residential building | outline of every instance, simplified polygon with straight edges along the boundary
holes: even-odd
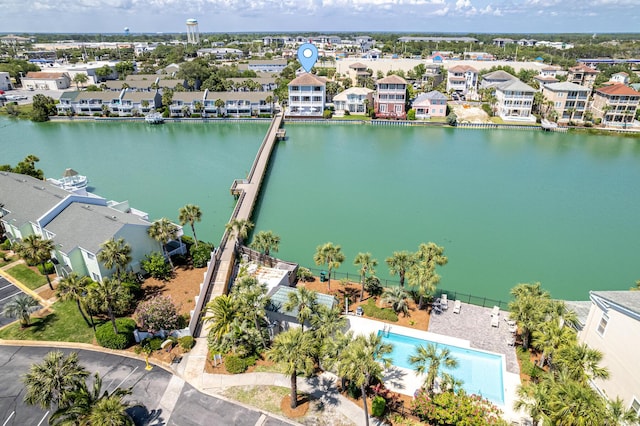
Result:
[[[62,93],[58,103],[56,105],[58,115],[62,115],[75,114],[76,112],[73,105],[77,96],[80,92],[74,91],[66,91]]]
[[[552,76],[548,75],[539,74],[539,75],[533,77],[533,81],[534,79],[537,83],[538,82],[539,87],[540,92],[546,85],[554,83],[558,83],[559,81],[558,79]]]
[[[159,78],[156,78],[156,80],[110,80],[103,83],[102,84],[104,90],[119,91],[123,90],[134,91],[149,91],[154,90],[150,87],[159,82]]]
[[[256,72],[274,73],[278,73],[282,72],[287,65],[287,60],[283,59],[273,59],[271,60],[250,60],[248,63],[248,70]]]
[[[491,88],[508,81],[510,81],[518,78],[502,70],[497,70],[483,75],[480,83],[480,87],[484,89],[485,88]]]
[[[504,121],[535,122],[536,118],[531,113],[533,102],[534,94],[537,90],[517,79],[507,81],[497,86],[495,96],[497,100],[497,115],[501,117]]]
[[[117,109],[120,104],[120,101],[125,91],[118,92],[104,91],[94,92],[84,91],[78,93],[74,100],[70,102],[76,114],[87,115],[99,115],[107,111],[111,112]]]
[[[353,114],[366,114],[367,110],[367,107],[373,107],[373,90],[361,87],[351,87],[336,95],[333,98],[334,107],[336,112],[347,111]]]
[[[152,112],[161,107],[162,103],[162,95],[157,91],[144,91],[136,92],[126,91],[121,98],[119,110],[119,115],[123,115],[126,116],[131,115],[135,116],[140,115],[146,115],[150,112]]]
[[[194,92],[179,92],[177,91],[173,93],[172,102],[169,106],[171,117],[188,117],[195,113],[202,113],[204,110],[204,102],[205,92],[200,91]]]
[[[203,116],[214,116],[218,114],[231,117],[245,117],[265,115],[271,115],[274,111],[274,97],[272,92],[211,92],[205,89],[203,101],[204,109]],[[220,100],[224,103],[219,109],[216,105]]]
[[[630,80],[629,74],[625,72],[619,72],[611,75],[609,82],[616,84],[615,83],[625,84],[625,85],[629,84]]]
[[[446,117],[447,97],[439,91],[430,91],[430,92],[421,94],[413,101],[412,108],[416,113],[416,119],[428,119],[432,117]]]
[[[538,42],[537,40],[533,39],[525,39],[523,38],[517,41],[517,43],[518,45],[523,46],[535,46]]]
[[[8,172],[0,172],[0,221],[4,227],[6,236],[13,242],[21,240],[30,235],[38,235],[45,239],[52,239],[56,245],[52,255],[58,276],[66,276],[72,272],[100,281],[114,271],[105,268],[97,259],[101,249],[101,244],[112,238],[123,238],[132,248],[130,268],[135,272],[140,271],[140,263],[148,253],[161,250],[158,242],[149,237],[147,232],[150,225],[147,214],[129,206],[128,202],[119,203],[91,194],[84,195],[68,192],[48,182],[39,180],[29,176]],[[187,252],[181,240],[182,230],[179,226],[178,239],[168,244],[170,253],[174,254]]]
[[[371,77],[372,73],[368,71],[368,66],[360,62],[355,62],[349,66],[349,75],[353,83],[357,84],[359,79],[366,79],[367,77]]]
[[[374,106],[375,116],[379,118],[402,119],[406,119],[406,100],[407,84],[406,80],[396,75],[391,75],[376,81],[376,92],[374,98]]]
[[[0,90],[6,91],[8,90],[12,90],[13,86],[11,81],[10,74],[7,72],[0,72]]]
[[[477,43],[478,39],[470,37],[412,37],[408,36],[398,38],[398,42],[402,43],[413,42],[432,42],[436,43],[443,42]]]
[[[478,71],[473,67],[466,65],[457,65],[448,69],[446,89],[447,92],[454,91],[464,95],[475,94],[476,92],[478,81]]]
[[[71,79],[67,73],[55,72],[28,72],[26,76],[22,78],[22,87],[26,89],[35,90],[62,90],[70,87]]]
[[[637,366],[638,354],[640,344],[637,338],[640,334],[640,291],[590,291],[590,299],[592,303],[584,328],[579,334],[579,341],[600,352],[604,355],[600,366],[607,368],[611,376],[606,380],[596,379],[591,383],[610,400],[614,400],[619,396],[624,402],[624,408],[632,408],[640,415],[640,370]]]
[[[491,61],[495,60],[495,57],[491,54],[487,52],[478,52],[468,51],[464,53],[464,57],[463,59],[467,60],[487,61]]]
[[[583,64],[579,64],[579,65],[569,68],[567,77],[567,81],[587,87],[591,89],[593,87],[599,71],[598,71]]]
[[[630,87],[623,84],[612,84],[594,90],[591,108],[594,118],[600,118],[603,124],[610,126],[627,126],[633,121],[640,102],[640,93]]]
[[[582,122],[584,119],[584,115],[588,110],[588,103],[590,92],[589,88],[570,82],[559,82],[545,85],[542,89],[542,93],[545,98],[553,103],[553,107],[556,112],[558,118],[557,122],[564,122],[573,121]]]
[[[220,60],[228,58],[236,58],[240,59],[244,57],[244,54],[242,50],[230,48],[203,48],[196,51],[198,57],[208,56]]]
[[[540,70],[540,75],[544,76],[557,77],[559,71],[558,67],[552,66],[548,66],[543,68]]]
[[[326,80],[309,73],[304,73],[291,81],[288,85],[288,92],[289,90],[287,116],[322,117],[325,108],[326,98]]]
[[[508,38],[496,38],[492,40],[494,45],[501,47],[504,47],[509,44],[513,44],[516,42],[512,39]]]

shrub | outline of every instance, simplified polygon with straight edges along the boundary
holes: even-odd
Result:
[[[203,116],[199,113],[193,113],[192,115],[191,113],[191,118],[200,118]]]
[[[171,266],[166,262],[164,257],[160,252],[155,252],[150,255],[146,255],[144,260],[141,263],[142,268],[150,275],[154,278],[162,280],[166,280],[170,278],[172,274]]]
[[[297,271],[297,279],[303,282],[311,281],[313,279],[313,275],[311,271],[308,268],[300,266]]]
[[[426,391],[422,391],[416,395],[412,405],[412,412],[423,421],[433,424],[446,425],[457,425],[463,423],[469,426],[479,426],[504,424],[501,418],[501,411],[489,401],[477,395],[467,395],[463,390],[457,393],[447,392],[436,394],[431,398]]]
[[[487,103],[483,103],[482,106],[482,110],[487,113],[489,117],[492,117],[493,115],[493,111],[492,107],[488,104]]]
[[[141,329],[154,333],[163,330],[172,330],[177,328],[179,320],[177,309],[170,296],[156,296],[139,304],[134,314],[134,317]]]
[[[381,417],[384,413],[386,406],[386,401],[382,396],[378,395],[373,398],[372,403],[372,407],[371,412],[372,416],[377,417]]]
[[[163,339],[159,337],[151,337],[153,338],[148,338],[144,339],[141,343],[141,346],[147,346],[149,347],[151,351],[155,351],[160,350],[163,342]]]
[[[47,275],[53,273],[55,269],[53,264],[50,260],[44,264],[44,269],[42,264],[38,264],[37,267],[38,271],[43,275]]]
[[[201,268],[206,267],[208,262],[211,258],[211,252],[213,251],[214,247],[211,243],[200,242],[198,246],[193,245],[190,249],[190,253],[192,260],[193,266],[196,268]]]
[[[10,250],[11,248],[11,242],[9,239],[5,239],[1,244],[0,242],[0,250]]]
[[[332,116],[332,112],[330,111],[331,110],[325,109],[323,113],[323,118],[326,119],[330,119]]]
[[[119,318],[115,320],[118,330],[118,334],[115,334],[112,324],[109,320],[96,328],[96,339],[101,346],[110,349],[125,349],[133,343],[134,339],[133,332],[136,326],[135,320],[128,318]]]
[[[447,124],[450,126],[456,126],[457,124],[457,116],[455,113],[451,112],[451,113],[447,115],[446,120]]]
[[[409,109],[409,110],[407,113],[407,120],[413,121],[416,120],[416,111],[412,108],[413,109]]]
[[[193,237],[187,235],[183,235],[181,238],[181,240],[185,245],[187,249],[190,249],[193,244],[194,244],[194,240]]]
[[[374,276],[370,276],[365,279],[364,287],[368,294],[372,296],[380,296],[383,292],[383,288],[378,278]]]
[[[225,356],[224,362],[225,368],[229,373],[234,374],[238,374],[242,373],[246,371],[247,367],[245,360],[236,355],[229,354]]]
[[[191,336],[183,336],[178,339],[178,343],[182,349],[186,352],[190,351],[194,346],[195,344],[195,339]]]
[[[398,318],[397,314],[391,309],[387,308],[380,308],[375,305],[375,300],[370,298],[365,305],[361,305],[366,316],[388,321],[397,322]]]

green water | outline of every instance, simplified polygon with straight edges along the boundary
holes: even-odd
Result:
[[[416,250],[420,242],[432,241],[444,246],[450,262],[440,270],[443,288],[506,301],[509,289],[519,282],[540,281],[556,298],[587,299],[589,289],[627,289],[639,278],[640,228],[636,223],[640,207],[640,144],[639,140],[614,137],[554,134],[532,131],[489,131],[434,128],[383,128],[361,125],[316,125],[286,124],[288,140],[277,145],[254,221],[258,230],[272,229],[282,240],[278,256],[311,267],[316,246],[328,241],[341,244],[347,259],[338,271],[354,273],[353,259],[359,251],[369,251],[379,260],[378,276],[389,277],[384,259],[395,250]],[[233,179],[246,177],[268,124],[241,123],[179,124],[153,126],[143,123],[35,123],[0,119],[0,164],[14,164],[28,154],[36,154],[47,176],[57,177],[69,166],[88,176],[95,193],[110,199],[129,200],[133,206],[150,213],[152,219],[166,216],[177,221],[178,209],[188,202],[200,205],[204,216],[197,229],[200,238],[218,243],[235,202],[228,192]]]
[[[450,262],[440,270],[442,288],[506,301],[510,287],[521,282],[540,281],[556,298],[587,299],[589,289],[628,289],[639,278],[640,228],[637,223],[640,204],[640,141],[613,137],[555,134],[533,131],[488,131],[434,128],[376,128],[370,126],[287,125],[288,140],[278,145],[256,221],[258,229],[271,229],[282,237],[279,256],[315,267],[312,259],[317,245],[330,241],[342,245],[346,260],[338,271],[355,272],[353,260],[358,252],[370,252],[379,260],[378,276],[389,277],[384,259],[397,250],[415,251],[421,242],[432,241],[444,246]]]
[[[29,154],[34,154],[42,160],[36,165],[45,172],[45,176],[58,178],[66,168],[70,167],[89,177],[89,190],[103,197],[120,201],[129,200],[132,207],[148,212],[151,220],[167,217],[177,222],[179,208],[188,203],[199,205],[203,213],[202,222],[196,224],[197,238],[218,244],[235,204],[229,189],[234,179],[246,177],[269,123],[218,123],[211,125],[177,123],[155,126],[142,122],[117,123],[113,122],[52,122],[39,124],[0,118],[0,164],[15,164]],[[192,235],[188,224],[184,233]]]

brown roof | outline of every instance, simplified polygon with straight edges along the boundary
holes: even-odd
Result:
[[[553,82],[557,82],[560,80],[554,77],[550,76],[536,75],[538,76],[534,76],[533,78],[540,81]]]
[[[596,91],[602,93],[610,95],[623,96],[640,96],[640,92],[637,91],[630,87],[623,84],[613,84],[607,86],[596,89]]]
[[[478,71],[473,67],[466,65],[457,65],[448,69],[449,72],[465,72],[469,71],[477,73]]]
[[[583,64],[580,64],[569,69],[569,71],[574,72],[582,72],[590,74],[597,74],[600,72]]]
[[[349,64],[349,68],[354,69],[366,69],[367,67],[366,65],[359,62],[357,62],[350,65]]]
[[[25,78],[30,79],[55,79],[62,78],[65,74],[66,73],[44,72],[28,72]]]
[[[381,79],[377,80],[377,84],[407,84],[407,81],[398,75],[393,74],[388,76]]]
[[[309,73],[304,73],[292,80],[287,86],[304,85],[317,85],[326,86],[326,80]]]

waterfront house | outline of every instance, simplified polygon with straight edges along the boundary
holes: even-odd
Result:
[[[22,87],[31,90],[62,90],[70,87],[71,80],[68,74],[63,72],[28,72],[26,76],[22,78]]]
[[[8,172],[0,172],[0,220],[5,230],[5,234],[12,242],[19,241],[30,235],[38,235],[45,239],[52,239],[56,245],[52,255],[58,276],[66,276],[73,271],[82,276],[88,276],[97,281],[106,276],[110,276],[113,271],[107,270],[98,262],[97,257],[101,249],[100,245],[111,238],[124,238],[132,247],[130,268],[135,272],[140,271],[140,263],[146,254],[161,250],[159,243],[148,236],[147,231],[151,224],[146,213],[130,207],[128,202],[113,202],[92,194],[83,195],[66,191],[48,182],[39,180],[29,176]],[[185,253],[186,249],[178,236],[177,241],[171,241],[168,245],[170,254]],[[182,228],[179,227],[178,235],[182,236]]]
[[[613,74],[612,74],[609,80],[610,83],[614,83],[625,84],[625,85],[629,84],[630,80],[629,74],[625,72],[618,72]]]
[[[558,118],[558,122],[567,122],[571,121],[582,122],[584,119],[584,115],[588,109],[588,105],[590,89],[571,82],[559,82],[545,85],[542,89],[542,93],[545,98],[553,103],[553,107],[556,112]]]
[[[559,81],[556,77],[549,75],[540,74],[538,75],[533,77],[533,81],[534,79],[538,84],[540,92],[546,85],[554,83],[558,83]]]
[[[502,83],[516,79],[516,77],[502,70],[496,70],[496,71],[488,73],[482,76],[480,84],[480,88],[492,88]]]
[[[640,344],[637,338],[640,334],[640,291],[590,291],[591,307],[584,327],[579,334],[579,341],[599,351],[604,355],[600,365],[609,370],[610,376],[608,380],[595,379],[591,383],[610,400],[614,400],[617,396],[623,400],[625,409],[631,408],[640,415],[640,370],[637,366],[638,354]]]
[[[326,79],[314,75],[309,73],[304,73],[291,81],[288,85],[289,96],[288,97],[288,106],[286,115],[296,117],[322,117],[325,108],[326,100]]]
[[[367,66],[359,61],[349,65],[349,75],[353,83],[357,84],[359,80],[363,80],[367,78],[367,77],[371,77],[372,73],[368,71]]]
[[[119,112],[120,101],[124,91],[118,92],[105,91],[99,92],[89,92],[86,91],[78,93],[74,100],[71,101],[71,105],[76,114],[89,115],[102,115],[105,111],[114,112]]]
[[[507,81],[497,86],[495,96],[497,100],[497,115],[501,117],[504,121],[529,122],[533,123],[537,120],[531,113],[535,89],[517,79]]]
[[[212,116],[221,115],[238,118],[272,114],[274,109],[273,92],[211,92],[207,90],[204,93],[204,98],[203,103],[205,116]],[[219,101],[223,102],[223,106],[219,108],[215,105]],[[267,101],[271,98],[271,102]]]
[[[145,91],[135,92],[125,91],[121,99],[121,103],[119,113],[124,116],[133,115],[145,115],[161,107],[162,103],[162,99],[161,94],[157,91]]]
[[[591,89],[593,87],[599,71],[582,64],[569,68],[567,76],[567,81],[587,87]]]
[[[593,97],[593,101],[591,105],[591,109],[594,118],[600,118],[605,126],[621,126],[625,127],[633,122],[636,112],[640,102],[640,93],[632,88],[623,84],[612,84],[594,90]]]
[[[362,87],[352,87],[334,96],[333,101],[336,113],[347,111],[353,114],[365,114],[367,111],[367,107],[373,107],[373,90]]]
[[[391,75],[376,81],[376,91],[374,97],[374,108],[375,116],[379,118],[398,119],[406,119],[406,101],[407,83],[405,79],[396,75]]]
[[[169,106],[171,117],[188,117],[195,113],[201,113],[204,108],[204,101],[205,93],[200,91],[196,92],[181,92],[177,91],[173,93],[172,102]]]
[[[77,96],[81,92],[73,91],[66,91],[62,93],[58,103],[56,107],[58,115],[75,114],[76,112],[73,105]]]
[[[412,109],[415,110],[417,119],[428,119],[432,117],[446,117],[447,101],[447,97],[439,91],[432,91],[431,92],[420,94],[412,103]]]
[[[446,89],[447,92],[454,91],[466,96],[469,94],[475,94],[478,82],[478,71],[473,67],[466,65],[457,65],[448,69]]]

